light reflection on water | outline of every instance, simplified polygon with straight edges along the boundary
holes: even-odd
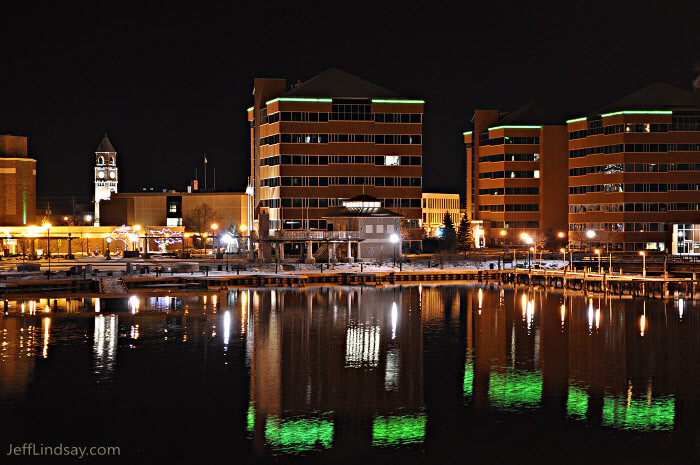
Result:
[[[109,388],[118,371],[129,371],[128,360],[151,353],[174,361],[188,353],[204,358],[220,349],[224,366],[237,359],[247,372],[249,391],[238,432],[248,436],[253,453],[279,455],[332,450],[337,443],[369,448],[409,448],[429,444],[439,433],[434,406],[445,404],[458,411],[464,425],[481,418],[514,418],[542,411],[557,418],[566,429],[578,424],[613,432],[622,430],[641,435],[654,431],[670,432],[677,428],[684,402],[697,402],[697,387],[685,378],[687,367],[697,366],[698,313],[691,301],[625,301],[547,293],[543,291],[466,286],[422,285],[378,288],[252,289],[206,296],[129,297],[121,303],[89,299],[75,303],[58,301],[51,315],[33,312],[36,302],[11,302],[11,308],[23,309],[0,320],[0,402],[19,402],[33,381],[36,359],[52,360],[57,350],[91,343],[93,379]],[[458,378],[457,398],[431,398],[424,386],[446,384]],[[70,329],[77,311],[91,312],[92,336]],[[218,374],[210,368],[206,375],[215,379]],[[443,359],[434,357],[435,352],[449,354]],[[192,371],[182,376],[200,376]]]

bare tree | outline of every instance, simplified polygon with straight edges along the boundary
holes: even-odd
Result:
[[[183,218],[183,223],[186,229],[187,230],[201,234],[208,231],[212,223],[216,223],[218,221],[219,217],[218,213],[207,203],[203,203],[198,205]]]

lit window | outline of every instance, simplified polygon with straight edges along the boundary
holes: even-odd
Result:
[[[394,156],[389,155],[385,156],[385,165],[388,166],[394,166],[399,165],[399,156]]]
[[[534,178],[540,178],[540,170],[534,170]]]
[[[180,218],[167,218],[166,221],[166,225],[170,227],[178,226],[182,226],[182,219]]]

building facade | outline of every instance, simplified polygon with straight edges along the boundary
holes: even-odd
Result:
[[[161,192],[125,193],[112,194],[109,200],[102,202],[102,224],[115,226],[124,225],[165,226],[170,227],[185,226],[187,216],[198,207],[205,204],[209,206],[213,212],[211,220],[223,228],[228,227],[232,221],[239,231],[242,224],[248,227],[248,211],[249,197],[245,193],[227,192],[185,193],[173,191]]]
[[[0,135],[0,225],[14,226],[31,224],[35,221],[36,205],[36,160],[28,157],[27,141],[26,137],[7,135]]]
[[[109,200],[113,193],[117,193],[118,177],[118,170],[116,164],[116,152],[106,133],[95,152],[94,181],[95,185],[94,202],[95,206],[94,219],[94,226],[100,226],[101,217],[100,212],[100,204],[102,201]]]
[[[456,229],[463,218],[460,209],[460,203],[459,194],[450,194],[428,193],[423,192],[422,195],[422,223],[425,235],[429,237],[437,237],[441,235],[440,231],[444,224],[444,214],[448,212]]]
[[[254,106],[248,109],[251,140],[251,171],[256,217],[261,212],[269,214],[270,234],[280,235],[289,230],[326,230],[326,215],[334,208],[340,207],[342,200],[363,194],[371,195],[380,199],[384,206],[401,214],[412,234],[407,243],[414,249],[419,249],[421,236],[422,142],[423,101],[406,99],[393,92],[336,69],[330,69],[287,91],[285,79],[254,79]]]
[[[695,224],[700,223],[700,106],[694,93],[660,83],[656,83],[623,98],[585,117],[568,120],[569,144],[569,239],[586,247],[586,243],[610,247],[614,250],[665,250],[675,246],[671,253],[700,253],[700,242],[694,238]]]
[[[473,119],[473,130],[464,133],[467,156],[467,207],[472,219],[483,221],[485,245],[520,244],[523,233],[542,241],[548,235],[557,235],[567,230],[566,188],[567,184],[567,134],[563,119],[559,120],[557,111],[536,102],[509,114],[494,110],[476,110]]]

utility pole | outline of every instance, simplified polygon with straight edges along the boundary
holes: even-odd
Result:
[[[204,188],[205,192],[207,188],[207,166],[208,160],[207,162],[206,152],[204,155]]]

